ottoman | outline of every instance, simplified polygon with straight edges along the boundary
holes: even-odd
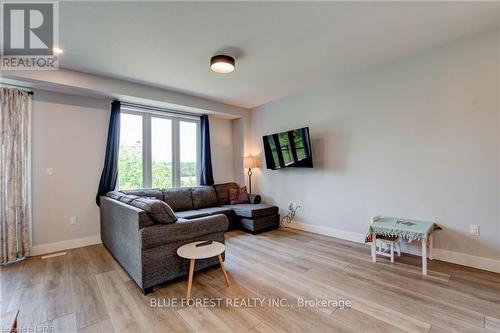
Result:
[[[256,233],[266,230],[277,228],[279,227],[279,207],[265,204],[248,204],[225,205],[222,207],[233,209],[236,214],[241,220],[241,227],[245,230]]]

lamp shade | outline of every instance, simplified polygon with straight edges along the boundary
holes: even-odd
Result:
[[[245,157],[244,158],[244,168],[247,169],[252,169],[257,167],[256,160],[257,159],[253,156],[247,156]]]

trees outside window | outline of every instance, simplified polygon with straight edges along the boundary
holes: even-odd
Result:
[[[188,118],[142,112],[123,110],[121,117],[119,163],[118,167],[119,173],[119,182],[118,186],[120,190],[143,188],[191,187],[198,185],[199,173],[199,120],[195,118]]]

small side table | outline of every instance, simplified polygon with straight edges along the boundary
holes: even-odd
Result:
[[[431,261],[433,258],[433,241],[434,231],[442,229],[435,222],[427,221],[404,219],[393,217],[379,216],[371,217],[371,224],[369,229],[369,233],[371,240],[371,247],[372,261],[376,263],[376,243],[377,235],[388,235],[410,240],[416,240],[421,242],[422,254],[422,274],[427,276],[427,255]],[[429,247],[429,253],[427,253],[427,244]]]
[[[193,277],[196,259],[204,259],[213,257],[217,257],[221,267],[222,272],[223,272],[226,285],[229,286],[229,281],[224,265],[221,255],[225,250],[225,247],[223,243],[213,241],[212,244],[200,247],[196,247],[196,244],[204,242],[202,241],[198,241],[183,245],[177,249],[177,254],[183,258],[190,259],[189,274],[188,280],[187,299],[191,298],[192,284]]]

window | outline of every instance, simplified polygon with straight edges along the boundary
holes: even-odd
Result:
[[[199,120],[195,117],[170,115],[162,112],[146,112],[133,108],[123,108],[121,115],[119,163],[118,167],[119,175],[118,186],[120,190],[139,188],[164,188],[197,186],[199,177]]]
[[[120,138],[119,161],[119,185],[121,189],[141,188],[143,184],[143,148],[142,117],[137,115],[127,114],[121,114],[120,123]]]
[[[180,121],[179,127],[180,139],[180,175],[181,187],[189,187],[196,186],[198,182],[197,179],[197,157],[199,153],[197,147],[197,135],[198,127],[196,123],[190,122]]]
[[[166,188],[173,187],[173,181],[172,148],[172,122],[170,119],[151,117],[151,140],[152,162],[152,187],[157,188]]]

